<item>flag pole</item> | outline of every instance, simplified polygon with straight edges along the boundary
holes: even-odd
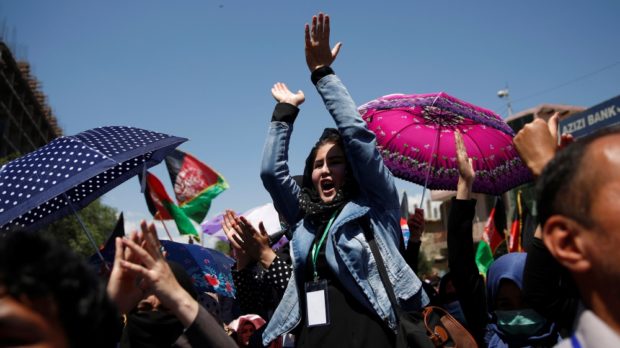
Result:
[[[159,220],[162,224],[167,234],[169,239],[171,240],[169,241],[173,241],[173,239],[170,234],[170,233],[165,224],[163,219],[162,219],[160,220]],[[158,212],[157,214],[159,214]]]

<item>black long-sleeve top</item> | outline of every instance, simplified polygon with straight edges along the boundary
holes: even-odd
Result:
[[[453,197],[448,219],[447,239],[449,267],[454,287],[467,322],[467,326],[470,331],[480,346],[485,346],[484,340],[488,318],[485,283],[484,279],[479,273],[475,260],[475,254],[472,231],[476,200],[460,200]]]
[[[421,241],[415,242],[410,240],[406,249],[403,256],[408,265],[409,265],[416,274],[418,273],[418,262],[420,251],[421,245]]]
[[[292,271],[292,268],[287,258],[280,255],[275,258],[267,270],[258,270],[257,267],[247,267],[242,270],[232,272],[233,277],[237,290],[237,296],[242,314],[257,314],[267,320],[271,313],[275,310],[285,291]]]

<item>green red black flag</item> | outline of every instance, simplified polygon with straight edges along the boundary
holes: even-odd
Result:
[[[199,223],[202,222],[210,208],[211,201],[222,192],[229,187],[225,179],[217,172],[191,155],[180,150],[176,150],[166,157],[165,161],[179,206],[185,213],[190,218]]]
[[[167,193],[161,181],[154,175],[147,171],[146,176],[146,183],[145,196],[149,210],[153,214],[155,218],[160,220],[169,219],[174,219],[180,233],[198,236],[196,230],[184,211],[174,204],[174,203]]]
[[[486,276],[486,272],[493,261],[493,256],[498,247],[505,241],[505,230],[507,225],[505,207],[501,197],[496,197],[495,204],[490,213],[480,242],[476,254],[476,263],[480,273]]]

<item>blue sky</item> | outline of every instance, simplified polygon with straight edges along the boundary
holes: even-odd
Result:
[[[506,103],[495,94],[508,84],[515,112],[544,103],[570,104],[588,107],[620,94],[620,53],[618,19],[620,4],[617,0],[595,1],[395,1],[179,1],[141,0],[121,1],[61,0],[0,0],[0,19],[10,31],[8,38],[20,58],[27,58],[66,134],[73,134],[94,127],[108,125],[134,126],[189,138],[180,148],[193,154],[223,174],[232,186],[214,201],[209,218],[229,207],[241,212],[270,201],[258,177],[262,148],[274,102],[269,89],[278,80],[305,92],[306,101],[296,123],[290,151],[292,173],[301,173],[307,152],[323,128],[333,124],[311,84],[303,53],[303,25],[320,10],[332,15],[332,42],[343,41],[341,53],[333,66],[359,104],[390,93],[425,93],[442,91],[507,116]],[[126,212],[131,220],[149,216],[136,178],[105,195],[104,202]],[[397,186],[413,195],[420,192],[419,186],[399,180]],[[153,169],[171,191],[164,165]]]

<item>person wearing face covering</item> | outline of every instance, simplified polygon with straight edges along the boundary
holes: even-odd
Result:
[[[115,259],[107,290],[109,296],[117,305],[121,313],[126,313],[126,324],[120,340],[120,347],[135,348],[182,347],[236,347],[235,343],[226,333],[221,325],[196,301],[197,295],[190,277],[179,264],[166,261],[160,249],[160,244],[153,224],[147,225],[143,220],[140,233],[133,232],[129,238],[117,238]]]
[[[555,323],[549,321],[523,301],[523,272],[525,265],[526,253],[509,253],[500,257],[492,263],[487,273],[487,308],[495,308],[487,314],[491,320],[487,327],[487,340],[489,347],[517,346],[521,347],[532,346],[552,346],[557,342],[559,337]]]
[[[306,60],[314,83],[337,127],[325,129],[306,160],[302,185],[298,184],[289,173],[288,160],[288,148],[294,121],[305,98],[302,92],[293,93],[282,83],[275,83],[272,93],[277,102],[264,148],[261,172],[261,178],[277,209],[294,231],[290,244],[293,272],[283,297],[262,336],[264,346],[285,333],[293,332],[296,336],[295,345],[301,347],[387,347],[394,345],[397,321],[364,233],[364,223],[373,235],[383,258],[396,296],[404,310],[418,310],[429,302],[421,286],[421,282],[399,253],[402,241],[400,226],[400,203],[392,174],[385,166],[376,146],[375,134],[368,130],[347,90],[330,67],[342,45],[337,44],[332,51],[329,42],[330,23],[329,17],[321,13],[305,28]]]
[[[121,338],[120,347],[134,348],[136,347],[173,346],[183,333],[184,327],[178,318],[168,309],[164,307],[155,295],[151,295],[141,300],[136,307],[126,316],[126,325]],[[187,272],[176,262],[168,261],[168,265],[179,285],[195,300],[197,299],[197,293]]]
[[[471,189],[475,175],[471,160],[467,155],[460,133],[455,132],[459,178],[456,198],[453,198],[448,220],[448,251],[450,272],[459,303],[469,328],[480,345],[490,347],[550,347],[557,343],[559,337],[556,326],[531,308],[523,299],[522,282],[526,256],[524,253],[510,253],[497,259],[488,270],[486,287],[484,279],[478,272],[475,260],[472,232],[472,223],[475,213],[475,200],[471,198]]]

